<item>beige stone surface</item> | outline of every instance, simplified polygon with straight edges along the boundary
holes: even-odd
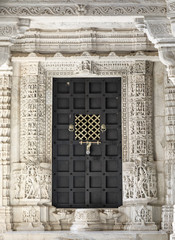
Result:
[[[168,240],[168,237],[166,233],[160,232],[128,232],[114,231],[112,232],[108,231],[84,232],[77,232],[61,231],[59,232],[44,232],[46,233],[40,232],[18,232],[8,233],[4,234],[4,240],[139,240]]]

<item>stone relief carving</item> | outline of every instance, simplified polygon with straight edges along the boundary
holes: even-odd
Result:
[[[170,233],[172,232],[173,215],[173,206],[171,205],[165,205],[163,206],[162,207],[162,219],[161,226],[162,230],[163,230]]]
[[[169,23],[164,21],[161,22],[160,20],[158,24],[156,21],[156,24],[153,20],[151,21],[147,21],[149,30],[150,32],[154,37],[155,38],[167,37],[168,34],[169,36],[173,34],[171,32],[171,27]]]
[[[175,11],[175,2],[168,2],[167,7],[168,12],[172,12]]]
[[[24,168],[20,169],[14,170],[13,174],[14,180],[14,198],[19,200],[22,199],[38,199],[43,199],[47,200],[50,199],[51,195],[51,169],[48,169],[48,166],[43,164],[37,164],[33,162],[29,162],[24,165]]]
[[[15,7],[0,6],[0,15],[3,16],[9,15],[14,16],[53,16],[65,16],[84,15],[101,16],[134,15],[165,15],[166,13],[166,7],[164,6],[153,5],[151,6],[137,6],[139,5],[131,6],[115,6],[117,5],[112,6],[106,5],[108,6],[98,6],[94,5],[76,4],[77,5],[72,5],[66,6],[68,5],[63,5],[57,6],[59,5],[44,7],[46,6],[23,6],[19,7],[13,6]]]
[[[116,224],[120,221],[118,220],[122,214],[117,211],[119,210],[108,209],[104,209],[106,210],[99,210],[99,212],[102,223],[106,223],[112,220],[113,222],[114,220],[114,224]]]
[[[152,222],[152,211],[145,206],[144,206],[140,208],[135,210],[135,221],[136,223],[140,223],[142,225],[146,225],[144,224]]]
[[[22,144],[20,153],[21,155],[21,161],[32,159],[36,161],[45,162],[45,130],[44,132],[45,126],[45,121],[46,117],[45,112],[45,78],[40,71],[40,77],[38,77],[38,64],[34,63],[26,64],[22,65],[21,72],[21,140]]]
[[[17,33],[17,30],[15,25],[4,25],[0,24],[0,33],[1,37],[6,37],[14,35]]]
[[[66,228],[67,230],[66,226],[72,225],[74,218],[75,210],[71,209],[56,209],[56,210],[52,212],[52,214],[54,217],[56,221],[53,225],[53,223],[51,224],[53,229],[57,230],[61,230]]]
[[[36,207],[31,207],[29,208],[24,208],[23,213],[23,222],[28,223],[26,222],[30,222],[35,223],[40,221],[40,212],[36,209],[34,208]]]
[[[146,64],[142,61],[136,63],[130,70],[132,74],[130,78],[129,85],[129,117],[130,121],[129,128],[129,141],[131,142],[130,147],[130,160],[135,161],[139,155],[144,155],[148,157],[148,161],[153,161],[153,147],[152,124],[152,72],[153,64],[148,62]]]
[[[139,205],[133,207],[132,210],[132,223],[130,224],[131,223],[126,224],[125,229],[132,231],[132,230],[136,231],[141,230],[149,230],[156,231],[157,229],[157,225],[154,223],[153,218],[153,207],[148,205],[141,205],[137,204]]]
[[[124,199],[125,201],[136,200],[148,199],[153,198],[153,199],[157,197],[157,189],[156,172],[155,168],[154,163],[149,162],[147,159],[142,156],[139,156],[141,157],[136,160],[135,161],[133,166],[132,164],[131,170],[125,171],[124,172],[123,189]]]

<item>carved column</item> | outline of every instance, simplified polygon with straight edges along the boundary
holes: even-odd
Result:
[[[11,82],[12,68],[5,64],[5,65],[1,66],[0,69],[0,232],[3,232],[11,229],[11,217],[10,196],[10,190],[9,192],[10,184],[10,117],[11,89]]]
[[[162,208],[162,222],[161,226],[164,231],[168,232],[172,232],[173,209],[173,205],[175,201],[174,188],[174,167],[175,147],[174,136],[175,132],[174,127],[175,114],[174,107],[175,106],[174,99],[175,91],[174,87],[175,83],[175,60],[174,41],[175,43],[174,34],[174,18],[173,18],[175,2],[174,0],[167,0],[168,13],[170,20],[166,18],[157,19],[153,18],[145,19],[136,19],[136,25],[140,31],[144,31],[147,35],[150,41],[152,41],[158,49],[160,61],[166,66],[167,66],[168,78],[165,84],[165,99],[166,103],[165,116],[165,125],[166,134],[165,173],[165,183],[166,187],[165,200],[165,204]]]
[[[14,230],[43,230],[45,226],[43,216],[48,214],[43,212],[42,203],[50,203],[51,193],[51,167],[50,163],[46,163],[45,146],[45,104],[46,99],[45,94],[45,79],[42,74],[38,74],[39,69],[38,66],[38,62],[33,62],[26,63],[21,63],[20,95],[20,163],[13,163],[13,171],[12,176],[14,180],[12,201],[13,205],[13,214]]]
[[[166,187],[165,200],[165,204],[162,208],[162,222],[161,226],[164,231],[168,232],[172,232],[173,212],[173,206],[175,203],[175,193],[174,186],[175,182],[174,180],[175,176],[174,172],[175,166],[175,160],[174,162],[175,156],[175,55],[173,49],[175,48],[171,47],[165,47],[158,45],[159,52],[159,56],[162,63],[167,66],[167,67],[168,76],[165,82],[165,129],[166,137],[165,160],[165,183]]]
[[[128,81],[129,125],[129,147],[128,162],[123,163],[124,173],[124,194],[124,204],[130,206],[132,214],[131,215],[132,224],[128,224],[125,229],[134,230],[155,230],[156,228],[152,218],[152,206],[148,206],[147,204],[155,200],[157,196],[156,173],[155,165],[153,157],[153,137],[152,124],[153,126],[152,117],[153,108],[152,101],[152,75],[153,63],[146,61],[136,61],[134,65],[131,68],[130,74]]]
[[[162,208],[162,229],[168,232],[172,232],[172,224],[174,233],[171,237],[171,239],[175,239],[175,212],[173,215],[173,206],[175,203],[175,191],[174,187],[175,183],[174,178],[175,180],[175,170],[174,172],[175,166],[175,56],[174,47],[165,47],[161,46],[159,49],[159,53],[160,59],[167,67],[168,77],[165,83],[165,119],[166,141],[166,148],[165,173],[166,179],[165,177],[166,189],[165,204]],[[174,216],[174,221],[173,219]]]
[[[175,157],[175,86],[170,79],[167,79],[165,83],[165,125],[166,139],[165,166],[166,192],[165,203],[167,204],[162,207],[162,229],[168,231],[166,232],[170,232],[172,231],[173,211],[173,205],[175,202],[175,193],[174,184],[175,184],[174,180],[175,174],[174,175],[175,163],[174,159]]]
[[[173,206],[175,203],[175,189],[174,187],[175,183],[174,178],[175,180],[175,84],[169,79],[168,78],[165,84],[166,90],[165,94],[166,106],[166,110],[165,112],[166,114],[165,118],[166,130],[166,180],[167,188],[166,197],[166,204],[162,209],[162,229],[167,229],[165,230],[171,232],[172,230],[172,221],[173,223],[173,231],[175,234],[175,210],[174,213],[174,221],[173,218]],[[175,236],[172,236],[172,239],[175,239]]]

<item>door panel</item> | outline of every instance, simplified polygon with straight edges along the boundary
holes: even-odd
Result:
[[[122,204],[122,162],[121,139],[121,78],[84,78],[78,79],[74,78],[66,79],[53,78],[53,83],[53,148],[53,178],[52,187],[53,205],[57,207],[93,208],[118,207]],[[87,142],[91,142],[90,151],[88,149]],[[70,125],[72,125],[70,129],[75,131],[68,131]]]

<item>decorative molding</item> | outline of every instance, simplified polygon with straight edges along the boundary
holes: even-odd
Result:
[[[145,32],[147,36],[150,41],[154,44],[155,44],[155,47],[158,48],[159,44],[166,44],[164,45],[171,43],[173,39],[172,29],[171,28],[171,24],[169,20],[165,17],[162,16],[158,18],[154,17],[150,17],[149,19],[145,18],[136,18],[135,21],[135,25],[139,31]]]
[[[40,72],[44,72],[47,73],[46,86],[46,100],[47,98],[46,107],[46,143],[47,147],[46,152],[46,158],[48,163],[52,161],[51,149],[52,135],[52,78],[55,77],[84,76],[94,77],[97,76],[122,76],[122,83],[123,85],[122,90],[122,94],[123,100],[122,98],[123,110],[122,116],[123,130],[123,161],[129,161],[128,157],[127,142],[127,120],[128,122],[127,115],[126,105],[127,93],[127,78],[126,76],[130,69],[131,62],[127,62],[107,61],[95,61],[90,59],[84,60],[78,60],[68,61],[65,57],[63,62],[61,58],[59,61],[52,62],[48,62],[40,63],[40,68]]]
[[[77,15],[86,16],[125,16],[130,15],[137,16],[142,15],[146,16],[148,15],[155,16],[159,16],[166,15],[166,6],[164,5],[153,4],[149,5],[141,5],[139,6],[135,4],[131,5],[122,5],[116,4],[118,5],[112,4],[108,5],[104,4],[100,6],[98,6],[94,4],[76,4],[72,5],[72,4],[67,5],[69,4],[62,5],[64,4],[48,6],[34,5],[32,7],[31,3],[30,6],[8,6],[4,5],[4,6],[0,5],[0,15],[3,16],[79,16]]]
[[[17,30],[16,25],[1,24],[0,25],[0,32],[1,38],[4,37],[10,37],[16,34],[17,32]]]
[[[127,27],[123,27],[123,30],[112,29],[106,29],[106,31],[99,28],[88,28],[80,29],[77,25],[78,29],[68,29],[63,31],[62,29],[49,31],[31,29],[31,30],[26,32],[25,35],[17,39],[12,47],[12,52],[33,52],[37,51],[47,53],[51,53],[55,54],[56,52],[67,53],[78,53],[90,51],[96,52],[125,51],[156,51],[153,45],[148,40],[145,34],[136,30],[128,30]],[[126,43],[123,45],[120,43],[122,42]]]
[[[9,22],[9,20],[0,22],[0,66],[2,66],[4,64],[8,65],[10,61],[10,47],[14,41],[19,35],[19,34],[23,33],[28,29],[30,24],[30,20],[21,18],[20,19],[16,19]]]

